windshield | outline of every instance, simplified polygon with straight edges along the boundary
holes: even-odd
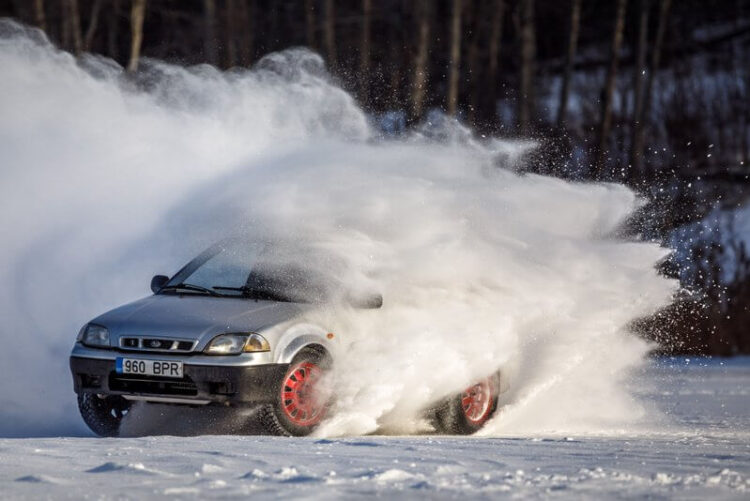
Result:
[[[326,284],[330,283],[316,267],[310,250],[269,244],[254,243],[241,240],[229,240],[216,245],[194,259],[170,280],[160,293],[181,293],[210,294],[215,296],[236,297],[296,302],[320,302],[330,298],[330,291]]]

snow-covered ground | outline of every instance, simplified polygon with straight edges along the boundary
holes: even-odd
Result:
[[[153,437],[113,439],[80,437],[0,439],[0,498],[139,499],[152,497],[189,498],[257,497],[266,498],[348,498],[369,496],[416,498],[494,498],[498,496],[591,498],[614,497],[656,497],[749,499],[750,493],[750,358],[726,360],[679,359],[656,361],[642,377],[641,396],[655,403],[673,423],[653,432],[613,436],[476,438],[429,436],[394,437],[376,436],[334,439],[239,436]]]

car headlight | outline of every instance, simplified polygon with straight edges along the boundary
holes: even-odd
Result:
[[[270,346],[267,340],[258,334],[253,333],[251,334],[223,334],[216,337],[211,341],[204,351],[206,354],[217,355],[235,355],[244,352],[263,352],[270,351]]]
[[[252,333],[248,337],[243,349],[244,352],[265,352],[270,351],[270,346],[267,340],[262,336],[258,334]]]
[[[94,324],[86,324],[79,333],[77,340],[86,346],[99,347],[110,347],[110,337],[107,328]]]

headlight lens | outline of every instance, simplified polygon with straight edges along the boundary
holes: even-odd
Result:
[[[253,333],[249,335],[244,347],[243,352],[265,352],[270,351],[270,346],[268,342],[265,338],[258,334]]]
[[[217,355],[235,355],[244,352],[257,352],[270,351],[269,343],[261,335],[252,333],[254,334],[224,334],[216,337],[212,340],[204,351],[206,354]]]
[[[205,351],[207,354],[224,355],[237,354],[241,352],[248,335],[229,334],[225,334],[215,337],[209,344]]]
[[[87,346],[100,347],[110,347],[110,337],[107,328],[94,324],[87,324],[78,335],[78,340]]]

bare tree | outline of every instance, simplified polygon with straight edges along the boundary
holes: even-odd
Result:
[[[604,171],[605,158],[607,151],[607,145],[611,128],[612,116],[612,105],[616,81],[619,58],[619,54],[622,42],[624,29],[627,0],[617,0],[615,20],[612,35],[609,64],[602,96],[601,111],[601,116],[599,128],[599,135],[597,144],[595,168],[597,177],[601,177]]]
[[[655,75],[659,68],[662,49],[668,21],[669,12],[671,5],[671,0],[662,0],[661,4],[659,20],[656,37],[652,51],[650,70],[648,74],[644,96],[644,106],[649,106],[650,102],[654,79]]]
[[[388,0],[387,7],[383,10],[387,24],[386,34],[387,58],[381,61],[381,74],[387,74],[388,92],[386,103],[390,109],[400,109],[406,106],[409,111],[408,120],[412,118],[411,111],[412,87],[414,75],[412,69],[412,58],[403,50],[406,45],[405,30],[402,29],[401,21],[408,17],[405,12],[406,0]],[[405,75],[409,75],[407,82],[404,86]],[[419,6],[419,2],[410,4],[412,6]]]
[[[646,65],[647,48],[648,40],[648,25],[650,0],[639,0],[638,4],[639,16],[638,31],[635,50],[636,60],[633,69],[633,77],[634,99],[631,129],[631,140],[630,159],[631,175],[640,175],[642,169],[641,160],[641,155],[636,150],[636,138],[640,132],[642,124],[644,93],[644,77]]]
[[[430,0],[417,0],[416,5],[417,30],[418,36],[417,50],[414,62],[414,71],[412,84],[411,103],[411,116],[412,120],[417,120],[421,118],[423,111],[428,82],[428,71],[431,19],[431,7]]]
[[[645,138],[644,133],[651,101],[651,94],[655,75],[659,68],[661,52],[666,31],[671,0],[661,0],[659,19],[656,37],[652,48],[650,64],[643,93],[643,102],[641,108],[641,113],[639,119],[639,126],[634,131],[633,142],[631,150],[631,161],[636,172],[642,173],[643,169],[642,161]]]
[[[360,44],[359,90],[361,102],[367,102],[369,95],[370,67],[371,37],[370,31],[371,27],[372,7],[372,0],[362,0],[363,15],[362,22],[362,28]]]
[[[44,4],[44,0],[34,0],[33,9],[34,7],[34,21],[37,27],[38,27],[44,31],[47,29],[46,24],[46,17]]]
[[[530,123],[533,112],[534,94],[534,83],[536,48],[536,41],[534,11],[534,0],[521,0],[520,24],[521,50],[520,95],[518,101],[519,105],[518,116],[519,126],[521,134],[528,134],[530,127]]]
[[[78,0],[63,0],[62,7],[62,40],[65,47],[73,50],[76,54],[80,54],[83,49],[83,43],[80,25],[80,15],[78,5]]]
[[[236,22],[239,27],[239,38],[237,42],[239,46],[238,50],[239,56],[239,63],[243,66],[248,66],[251,64],[253,57],[254,35],[255,31],[254,17],[257,10],[256,0],[244,1],[246,0],[240,0]]]
[[[83,40],[81,31],[80,14],[78,0],[69,0],[70,18],[74,49],[76,54],[80,54],[83,50]]]
[[[462,10],[462,0],[452,0],[452,7],[451,25],[450,36],[450,52],[447,99],[447,113],[450,115],[455,115],[457,110],[458,98],[459,72],[461,61],[461,44],[462,28],[461,24]]]
[[[226,66],[231,68],[236,65],[238,56],[237,51],[237,31],[238,12],[235,4],[235,0],[225,0],[225,8],[224,12],[225,16],[225,24],[224,35],[225,39],[224,43],[226,59]]]
[[[335,69],[337,65],[336,36],[335,31],[335,9],[334,0],[325,0],[324,24],[325,46],[329,67]]]
[[[581,8],[582,0],[571,0],[571,11],[569,28],[568,47],[566,54],[565,68],[563,78],[560,96],[557,119],[557,127],[561,129],[566,119],[567,107],[577,47],[580,25]]]
[[[312,48],[316,48],[315,31],[315,27],[316,23],[315,16],[314,4],[314,0],[305,0],[305,9],[306,31],[306,39],[308,47]]]
[[[266,35],[264,39],[265,42],[263,46],[264,52],[278,50],[281,38],[281,34],[279,29],[280,23],[280,8],[284,1],[282,0],[267,0],[265,7],[262,9],[264,13],[267,13],[264,29]]]
[[[475,4],[469,3],[464,7],[467,12],[465,24],[468,28],[471,34],[469,41],[467,53],[467,60],[464,73],[468,75],[469,98],[468,99],[468,121],[473,124],[477,125],[478,113],[480,106],[480,99],[489,91],[483,87],[487,83],[483,81],[484,72],[480,68],[480,49],[485,25],[484,20],[486,4],[481,2]]]
[[[741,101],[744,103],[744,113],[740,114],[742,122],[742,130],[741,139],[742,149],[741,164],[746,166],[746,169],[750,167],[750,69],[745,63],[737,71],[744,73],[743,83],[744,91],[744,95]],[[741,61],[747,61],[749,57],[747,47],[741,50]],[[750,296],[750,289],[747,294]]]
[[[99,17],[101,9],[102,4],[102,0],[94,0],[94,1],[89,19],[89,23],[84,40],[84,50],[88,52],[91,51],[93,41],[98,25]]]
[[[131,11],[131,46],[129,63],[126,70],[131,73],[136,71],[138,67],[142,42],[143,36],[143,25],[145,14],[146,0],[132,0]]]
[[[493,109],[494,116],[494,104],[498,96],[497,89],[497,77],[500,67],[500,59],[503,29],[504,17],[506,7],[505,0],[494,0],[491,21],[491,30],[488,47],[488,56],[489,60],[488,67],[489,95],[491,99],[491,105]]]
[[[118,17],[120,13],[120,0],[113,0],[111,10],[110,10],[107,22],[107,55],[113,59],[117,60],[119,55],[118,47],[119,27]]]
[[[216,7],[215,0],[203,0],[204,28],[204,57],[209,64],[216,66],[218,63],[218,50],[216,42]]]

